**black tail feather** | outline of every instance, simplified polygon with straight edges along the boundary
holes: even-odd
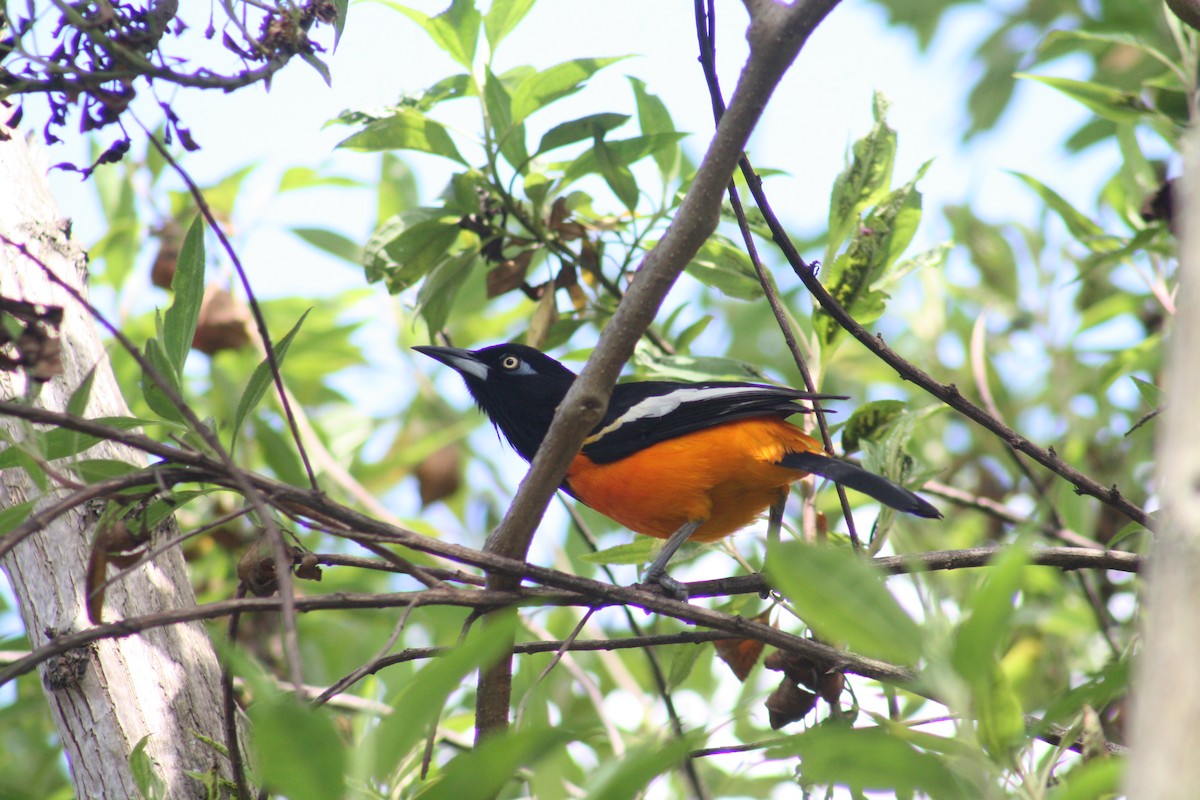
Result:
[[[941,513],[933,505],[914,493],[883,477],[848,462],[822,454],[809,452],[799,452],[786,454],[779,463],[785,467],[819,475],[844,486],[861,492],[894,509],[926,518],[942,518]]]

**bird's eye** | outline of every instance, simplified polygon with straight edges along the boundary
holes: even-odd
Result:
[[[516,355],[509,354],[502,357],[500,361],[500,366],[507,371],[512,371],[518,369],[521,365],[521,360]]]

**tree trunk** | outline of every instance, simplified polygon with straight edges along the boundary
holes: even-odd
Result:
[[[1166,377],[1167,403],[1160,422],[1157,449],[1157,477],[1162,505],[1161,524],[1150,553],[1143,608],[1144,640],[1135,675],[1132,737],[1133,751],[1127,782],[1129,797],[1147,800],[1185,800],[1195,797],[1200,783],[1200,761],[1195,755],[1200,745],[1200,729],[1196,725],[1200,701],[1200,637],[1195,612],[1200,606],[1200,446],[1200,420],[1195,401],[1200,395],[1200,369],[1196,360],[1200,347],[1200,159],[1200,130],[1194,127],[1183,138],[1184,168],[1180,222],[1181,236],[1175,323],[1169,346]]]
[[[70,654],[81,671],[62,669],[70,660],[40,667],[44,689],[66,752],[78,798],[124,799],[141,796],[130,766],[130,753],[143,738],[164,798],[204,798],[205,786],[186,772],[228,775],[228,760],[204,740],[223,741],[218,661],[203,627],[197,623],[164,627],[120,639],[106,640]],[[36,648],[54,634],[77,631],[89,625],[85,605],[85,572],[96,519],[87,509],[77,508],[19,544],[0,563],[11,583],[32,646]],[[47,279],[40,266],[0,242],[0,294],[11,299],[61,306],[65,311],[60,333],[63,373],[46,382],[33,402],[48,409],[61,410],[89,370],[95,367],[95,381],[85,416],[129,415],[92,319],[67,293]],[[0,233],[23,244],[62,279],[85,291],[86,257],[69,239],[69,223],[60,220],[40,163],[17,131],[0,148]],[[104,611],[105,620],[128,618],[196,604],[180,550],[175,547],[108,588]],[[0,509],[37,497],[39,507],[65,493],[53,481],[44,495],[21,468],[0,472]],[[119,459],[144,466],[145,455],[126,447],[104,442],[86,453],[88,457]],[[0,397],[25,397],[25,374],[0,371]],[[0,429],[19,442],[28,435],[25,423],[0,416]]]

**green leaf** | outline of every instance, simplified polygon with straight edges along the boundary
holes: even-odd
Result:
[[[337,147],[365,152],[396,150],[415,150],[445,157],[467,165],[444,126],[412,108],[397,109],[391,116],[369,122],[362,130],[339,143]]]
[[[543,136],[534,155],[539,155],[567,145],[597,137],[619,127],[629,120],[629,115],[610,113],[598,113],[562,123],[554,127]]]
[[[1120,246],[1112,237],[1108,236],[1100,226],[1069,203],[1060,195],[1032,176],[1011,170],[1009,173],[1030,187],[1061,219],[1073,237],[1094,252],[1108,252]]]
[[[561,98],[579,91],[586,80],[601,69],[627,57],[617,57],[573,59],[533,73],[518,85],[512,96],[512,124],[520,123],[533,113]]]
[[[40,456],[49,462],[82,452],[103,440],[101,437],[80,433],[62,428],[56,428],[40,434]],[[130,430],[144,425],[155,424],[156,421],[130,417],[100,417],[90,421],[120,430]],[[18,466],[17,453],[20,449],[14,445],[0,452],[0,470]]]
[[[639,190],[631,171],[627,165],[612,157],[610,152],[601,136],[597,135],[594,141],[593,150],[600,168],[600,172],[607,184],[624,206],[632,212],[636,208],[639,197]]]
[[[635,352],[632,362],[636,368],[638,377],[693,382],[719,380],[765,382],[769,379],[757,366],[734,358],[685,355],[660,355],[639,347]]]
[[[971,684],[985,684],[991,680],[1003,650],[1010,640],[1015,598],[1022,585],[1024,571],[1029,563],[1029,555],[1026,545],[1019,541],[1006,549],[991,562],[983,585],[971,594],[967,607],[971,613],[960,627],[955,640],[951,661],[956,671]]]
[[[474,627],[464,642],[445,655],[423,666],[390,703],[395,712],[383,720],[372,733],[367,745],[373,748],[373,774],[382,777],[390,774],[397,764],[405,760],[428,734],[430,727],[435,724],[449,695],[460,688],[469,674],[475,670],[488,668],[502,656],[515,631],[516,615],[511,611],[489,614],[485,624]]]
[[[539,727],[534,729],[513,731],[489,737],[472,750],[457,756],[446,764],[431,787],[420,794],[421,800],[490,800],[498,795],[507,783],[519,780],[516,774],[521,768],[532,769],[537,762],[550,755],[573,736],[565,729],[553,727]]]
[[[501,153],[513,167],[523,172],[530,159],[527,151],[525,127],[513,118],[512,99],[503,79],[493,74],[489,68],[485,72],[486,81],[483,95],[494,137]]]
[[[1064,774],[1060,772],[1056,773],[1057,782],[1046,795],[1047,800],[1093,800],[1110,797],[1115,798],[1120,796],[1127,763],[1125,758],[1103,758],[1077,764]]]
[[[855,409],[848,419],[842,432],[842,445],[847,454],[859,450],[861,440],[876,440],[899,417],[903,414],[908,404],[902,401],[889,399],[866,403]]]
[[[174,374],[181,375],[194,338],[204,294],[205,262],[204,240],[205,224],[202,216],[197,215],[185,237],[180,250],[175,274],[172,281],[174,300],[163,316],[163,337],[162,344],[165,354],[174,366]]]
[[[148,734],[139,739],[129,754],[129,762],[132,776],[143,798],[151,798],[162,797],[165,787],[157,772],[155,763],[145,749],[152,735]]]
[[[1120,90],[1113,87],[1097,83],[1050,76],[1042,76],[1025,73],[1014,73],[1015,78],[1035,81],[1054,89],[1077,101],[1101,117],[1114,122],[1137,122],[1154,112],[1144,104],[1137,94]]]
[[[320,187],[349,188],[360,188],[366,186],[366,182],[351,177],[335,175],[328,175],[310,167],[304,166],[295,166],[286,170],[281,177],[277,190],[280,193]]]
[[[796,542],[768,545],[766,572],[772,585],[778,587],[791,602],[799,615],[823,640],[847,643],[851,650],[906,666],[914,665],[920,657],[922,649],[921,630],[886,589],[882,574],[864,559],[847,550]]]
[[[891,282],[896,272],[893,268],[913,237],[921,215],[921,196],[915,187],[932,162],[925,162],[910,181],[887,194],[871,211],[851,235],[849,245],[826,269],[823,278],[834,298],[862,324],[869,324],[880,317],[885,309],[888,296],[880,289]],[[823,309],[818,309],[814,316],[814,323],[821,334],[822,344],[833,345],[842,330]]]
[[[852,146],[850,163],[836,178],[831,192],[827,247],[825,264],[831,263],[834,254],[851,233],[861,211],[882,196],[890,185],[897,146],[896,132],[886,124],[887,100],[877,91],[873,100],[874,128]]]
[[[258,404],[273,381],[273,373],[268,360],[264,358],[255,368],[240,399],[236,408],[232,426],[231,452],[236,448],[237,440],[246,417]],[[292,340],[300,329],[310,312],[306,310],[291,329],[281,339],[274,343],[273,349],[277,365],[281,370]]]
[[[786,758],[799,756],[798,778],[804,786],[824,784],[846,786],[856,792],[869,791],[892,792],[898,795],[922,792],[935,800],[950,799],[959,800],[972,795],[956,778],[947,761],[938,755],[918,749],[904,739],[879,727],[855,728],[832,718],[766,751],[769,758]]]
[[[89,484],[125,475],[138,470],[140,467],[118,459],[98,458],[100,459],[82,459],[70,464],[70,470],[79,476],[82,481]]]
[[[1161,405],[1165,402],[1165,392],[1159,387],[1154,384],[1134,376],[1130,376],[1137,388],[1142,398],[1151,408],[1155,408]]]
[[[687,273],[706,285],[716,288],[724,294],[741,300],[754,300],[763,296],[763,290],[749,256],[742,250],[721,237],[713,236],[708,239],[685,268]]]
[[[311,66],[320,75],[327,86],[332,88],[332,76],[328,65],[321,59],[313,53],[309,52],[303,52],[299,54],[303,61]]]
[[[1038,51],[1043,53],[1053,46],[1061,42],[1079,41],[1107,46],[1114,45],[1136,49],[1157,60],[1169,69],[1177,69],[1177,63],[1160,50],[1148,44],[1139,38],[1125,33],[1099,33],[1080,30],[1059,29],[1050,31],[1039,45]]]
[[[424,29],[438,46],[460,64],[470,70],[473,64],[482,18],[475,6],[474,0],[453,0],[449,8],[436,16],[432,17],[409,7],[393,2],[387,4],[414,20]]]
[[[323,800],[345,796],[345,776],[348,760],[345,746],[339,736],[329,711],[298,701],[289,693],[260,699],[249,707],[248,714],[251,720],[251,744],[256,755],[255,763],[264,783],[273,790],[294,800]]]
[[[673,121],[665,104],[659,97],[648,92],[644,81],[631,76],[627,76],[634,91],[640,129],[643,134],[650,135],[677,132]],[[677,146],[654,151],[653,156],[663,176],[669,179],[679,174],[681,158],[681,149]]]
[[[333,24],[335,37],[334,40],[333,51],[336,52],[348,15],[349,0],[332,0],[336,14]]]
[[[643,791],[652,780],[681,764],[694,743],[687,738],[674,738],[647,742],[632,748],[620,759],[607,759],[592,773],[583,793],[590,800],[624,800],[643,796]]]
[[[73,416],[82,418],[85,414],[90,397],[94,382],[96,368],[93,366],[84,377],[80,384],[71,394],[66,407],[66,413]]]
[[[140,380],[142,394],[150,408],[165,419],[174,422],[183,422],[183,415],[155,380],[144,370]],[[180,380],[174,366],[157,338],[151,338],[146,342],[145,355],[150,365],[162,380],[179,392]]]
[[[504,38],[515,29],[531,8],[534,0],[494,0],[483,20],[483,24],[487,40],[493,53]]]
[[[592,553],[585,553],[578,556],[579,560],[586,563],[601,565],[626,565],[633,564],[638,565],[647,563],[657,554],[661,547],[661,543],[651,537],[639,536],[632,542],[611,547]]]
[[[1021,703],[1008,678],[1001,668],[991,670],[986,681],[975,683],[971,688],[972,709],[975,717],[979,740],[993,757],[999,762],[1006,762],[1025,741],[1026,731]]]
[[[458,217],[442,217],[437,209],[420,208],[403,212],[384,223],[364,247],[364,266],[368,282],[384,280],[389,291],[396,294],[413,285],[442,260],[459,235]]]
[[[478,250],[471,249],[446,258],[438,264],[428,273],[418,293],[414,312],[424,319],[432,336],[435,332],[443,330],[457,293],[472,273],[472,268],[478,264]]]
[[[295,227],[290,230],[302,240],[314,247],[329,254],[353,264],[358,265],[362,263],[362,247],[354,240],[338,232],[323,228]]]
[[[622,140],[604,140],[608,157],[618,163],[630,165],[652,154],[662,148],[669,147],[682,139],[684,134],[676,133],[634,137]],[[562,185],[565,186],[587,174],[599,174],[600,166],[594,147],[583,153],[567,165],[563,172]]]
[[[0,537],[5,535],[26,521],[35,508],[36,500],[27,500],[0,510]],[[4,451],[0,452],[0,456],[8,454],[12,447]],[[14,458],[14,466],[16,462]]]

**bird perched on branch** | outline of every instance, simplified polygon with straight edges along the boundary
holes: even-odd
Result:
[[[812,473],[865,494],[894,509],[926,518],[941,518],[937,509],[919,496],[884,477],[823,453],[820,443],[786,420],[792,414],[812,412],[810,403],[841,398],[768,385],[739,382],[634,381],[616,385],[605,416],[589,434],[569,467],[561,489],[635,532],[667,540],[643,578],[647,584],[657,583],[678,599],[687,599],[686,587],[666,574],[666,563],[685,541],[714,541],[736,532],[771,507],[773,523],[780,518],[790,484]],[[502,344],[475,350],[427,346],[413,348],[455,369],[463,378],[474,400],[519,454],[531,462],[576,374],[535,348],[517,344]]]

